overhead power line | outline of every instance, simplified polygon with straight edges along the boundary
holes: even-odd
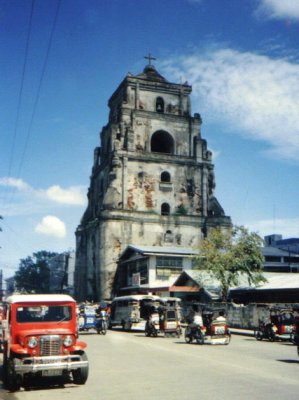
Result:
[[[9,161],[8,176],[9,178],[11,175],[11,173],[14,155],[15,149],[19,119],[20,114],[21,104],[23,90],[25,77],[26,65],[27,65],[28,53],[30,39],[32,26],[32,19],[35,1],[36,0],[32,0],[31,5],[30,15],[27,34],[25,50],[25,54],[23,66],[22,70],[21,81],[20,89],[18,97],[17,109],[16,118],[13,137],[11,152]]]
[[[20,162],[17,177],[19,178],[21,174],[21,170],[24,162],[27,149],[31,134],[31,132],[36,111],[38,103],[40,97],[41,89],[47,65],[54,34],[58,17],[60,5],[61,0],[58,0],[57,3],[56,10],[53,22],[50,36],[46,53],[46,55],[43,66],[41,75],[39,81],[36,97],[35,99],[32,113],[26,138],[23,151]]]

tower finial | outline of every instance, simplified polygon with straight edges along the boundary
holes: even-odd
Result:
[[[149,66],[153,65],[151,63],[152,60],[156,60],[157,59],[150,54],[152,53],[149,53],[148,56],[144,56],[145,59],[148,59],[149,63],[148,64]]]

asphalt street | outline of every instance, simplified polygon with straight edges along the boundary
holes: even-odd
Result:
[[[249,399],[294,400],[299,398],[299,360],[296,347],[290,343],[279,342],[271,343],[267,341],[259,342],[249,335],[234,334],[230,345],[208,345],[186,344],[183,338],[148,338],[141,332],[127,332],[112,330],[105,337],[92,332],[80,335],[80,340],[85,340],[88,344],[87,352],[90,363],[89,379],[85,385],[77,386],[70,383],[59,385],[54,382],[50,385],[37,382],[30,390],[13,393],[0,389],[0,400],[21,400],[83,400],[135,400],[139,399],[148,400],[158,399],[169,400],[217,399],[226,400]]]

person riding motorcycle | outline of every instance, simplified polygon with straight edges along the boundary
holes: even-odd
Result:
[[[96,309],[97,327],[98,332],[105,334],[106,334],[107,328],[107,313],[106,309],[99,307]]]
[[[203,343],[204,339],[203,327],[204,327],[202,315],[196,305],[194,305],[188,318],[188,324],[185,331],[185,338],[186,342],[191,343],[194,338],[198,343]]]
[[[147,336],[157,336],[159,328],[157,325],[157,321],[159,321],[159,325],[160,325],[160,314],[159,314],[157,309],[153,306],[149,306],[147,309],[147,315],[145,327],[145,332]]]

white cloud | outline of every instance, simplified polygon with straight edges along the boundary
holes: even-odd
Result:
[[[35,231],[38,233],[44,234],[45,235],[52,236],[60,238],[64,238],[66,235],[66,230],[64,222],[60,220],[60,219],[54,216],[48,216],[42,217],[42,221],[36,226]]]
[[[225,48],[182,57],[178,59],[168,61],[164,66],[164,72],[178,80],[183,76],[188,77],[193,87],[193,108],[201,112],[208,117],[212,118],[230,130],[246,136],[251,139],[263,141],[268,144],[268,153],[273,156],[298,161],[299,155],[299,114],[298,110],[299,98],[299,65],[292,63],[285,59],[273,59],[269,57],[248,52],[243,53],[231,49]]]
[[[261,1],[257,9],[258,14],[267,16],[274,19],[281,19],[285,18],[299,20],[299,0],[261,0]]]
[[[71,187],[67,189],[62,189],[59,185],[55,185],[50,187],[46,190],[46,194],[49,199],[59,203],[62,203],[72,205],[84,205],[85,203],[85,193],[83,193],[82,187]]]
[[[0,178],[0,185],[3,186],[15,188],[21,191],[22,190],[29,190],[31,189],[30,186],[21,179],[14,178],[10,177],[2,177],[4,178]]]
[[[83,206],[86,202],[86,188],[82,186],[71,186],[68,188],[63,188],[58,185],[51,186],[47,189],[36,189],[31,186],[27,183],[20,179],[12,178],[8,177],[0,178],[0,185],[7,188],[16,189],[25,196],[29,196],[31,203],[33,198],[36,202],[42,200],[49,200],[56,203],[72,205],[77,206]],[[23,198],[24,203],[26,198]],[[12,191],[12,193],[16,193]]]

